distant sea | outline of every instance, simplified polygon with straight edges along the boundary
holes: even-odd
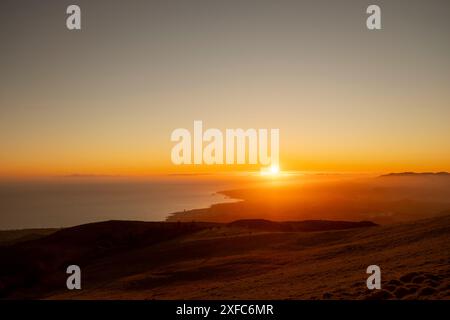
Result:
[[[87,223],[109,220],[163,221],[170,213],[197,208],[206,208],[213,204],[234,201],[216,192],[231,188],[233,183],[224,180],[205,177],[201,178],[186,176],[166,176],[168,177],[145,178],[93,177],[75,177],[53,178],[42,180],[0,182],[0,230],[32,228],[52,228],[67,227]]]

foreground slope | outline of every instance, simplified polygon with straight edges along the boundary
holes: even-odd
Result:
[[[152,226],[153,230],[149,231],[142,223],[116,222],[101,225],[105,232],[94,236],[85,228],[69,229],[70,233],[58,233],[40,240],[39,246],[32,242],[21,247],[27,255],[25,246],[34,246],[34,251],[46,241],[56,246],[54,239],[58,240],[59,246],[74,245],[70,251],[56,249],[70,256],[66,261],[60,253],[60,263],[76,262],[82,267],[83,289],[79,291],[69,291],[65,289],[65,269],[57,265],[49,275],[42,266],[42,274],[38,274],[20,289],[4,292],[3,298],[15,298],[26,297],[56,299],[324,299],[368,299],[372,298],[415,299],[449,299],[450,295],[450,236],[450,215],[421,221],[394,225],[369,227],[366,222],[349,229],[312,232],[290,230],[268,221],[242,221],[231,224],[175,224],[160,223]],[[382,290],[370,291],[366,288],[366,267],[374,263],[382,268]],[[154,235],[162,227],[172,231],[170,237],[164,236],[167,232]],[[0,277],[5,288],[8,277]],[[113,232],[115,236],[112,240],[105,236]],[[82,234],[84,240],[77,239],[76,233]],[[94,223],[90,228],[99,229]],[[78,250],[77,255],[73,256],[73,250]],[[175,232],[180,226],[183,232]],[[136,234],[135,228],[142,230]],[[94,244],[97,250],[91,250]]]

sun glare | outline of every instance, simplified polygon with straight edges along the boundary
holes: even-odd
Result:
[[[280,171],[280,170],[279,166],[275,165],[273,165],[267,168],[262,168],[260,172],[261,175],[264,176],[275,176],[279,175]]]

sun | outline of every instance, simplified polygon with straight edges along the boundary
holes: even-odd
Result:
[[[276,174],[280,173],[279,172],[279,167],[275,165],[272,165],[270,168],[270,173],[275,175]]]
[[[261,169],[260,174],[263,176],[275,176],[279,175],[280,171],[280,169],[278,165],[272,165],[272,166],[264,168]]]

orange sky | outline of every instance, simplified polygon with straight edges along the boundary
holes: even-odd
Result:
[[[384,29],[378,32],[367,32],[364,21],[365,9],[361,1],[329,2],[326,7],[311,3],[302,6],[294,1],[278,3],[259,1],[254,6],[250,3],[212,2],[206,6],[139,1],[132,7],[120,2],[105,8],[101,1],[82,3],[87,16],[85,28],[77,33],[68,32],[61,20],[59,5],[32,4],[11,10],[0,10],[0,19],[5,25],[0,31],[2,42],[8,49],[1,54],[0,62],[0,176],[20,176],[86,174],[138,175],[160,173],[260,170],[246,166],[199,166],[173,166],[170,160],[172,130],[182,127],[192,130],[193,120],[202,120],[206,128],[280,128],[280,165],[282,170],[366,172],[415,171],[450,171],[450,58],[448,4],[417,1],[384,3]]]

